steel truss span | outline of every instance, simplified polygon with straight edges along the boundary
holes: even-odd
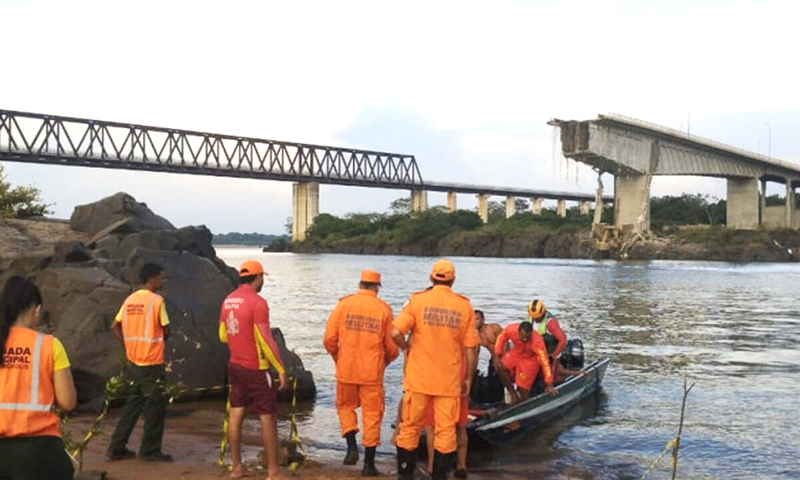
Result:
[[[415,156],[381,152],[296,143],[85,119],[0,110],[0,160],[20,162],[181,173],[262,179],[395,188],[411,188],[424,186]]]

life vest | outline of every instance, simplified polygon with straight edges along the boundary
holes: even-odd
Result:
[[[1,352],[4,358],[0,371],[0,438],[42,436],[61,436],[59,419],[53,411],[55,400],[53,381],[53,337],[27,328],[19,327],[11,327],[5,347]]]
[[[538,333],[543,337],[547,351],[548,355],[554,352],[558,345],[558,341],[553,335],[548,332],[547,326],[551,318],[555,318],[547,310],[543,319],[539,322],[532,322],[535,330]]]
[[[148,290],[139,290],[128,297],[123,304],[121,320],[127,358],[131,362],[138,366],[159,365],[164,363],[164,346],[163,329],[160,324],[160,313],[163,302],[163,297]]]

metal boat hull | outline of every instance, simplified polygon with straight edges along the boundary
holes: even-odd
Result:
[[[470,422],[467,427],[470,438],[470,447],[473,443],[499,446],[523,437],[547,421],[577,405],[580,401],[596,392],[599,388],[610,359],[604,359],[593,362],[583,368],[589,372],[586,376],[576,376],[557,386],[560,395],[554,396],[543,393],[518,404],[501,410],[492,411],[489,415]]]

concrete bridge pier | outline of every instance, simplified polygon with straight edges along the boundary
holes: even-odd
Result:
[[[427,191],[423,190],[411,190],[411,211],[415,213],[423,212],[427,210]]]
[[[448,192],[447,195],[447,210],[450,212],[455,212],[457,209],[457,196],[456,192]]]
[[[579,205],[579,210],[581,215],[589,215],[591,207],[591,205],[589,201],[581,201]]]
[[[794,228],[795,204],[795,194],[794,189],[792,185],[792,180],[787,178],[786,181],[785,209],[785,224],[787,228]]]
[[[767,183],[766,179],[761,178],[760,183],[760,187],[759,210],[759,225],[763,227],[767,225],[767,218],[766,191]]]
[[[648,175],[644,174],[628,176],[615,175],[614,210],[614,226],[618,229],[622,230],[626,227],[631,227],[636,228],[637,223],[642,220],[641,231],[649,231],[650,227],[649,210],[649,182]]]
[[[477,194],[478,206],[478,215],[483,223],[488,223],[488,194]]]
[[[506,196],[505,209],[506,219],[510,218],[514,215],[516,211],[515,207],[516,197],[510,196]]]
[[[566,205],[566,200],[562,199],[558,199],[560,200],[557,200],[557,216],[565,219],[567,210]]]
[[[315,182],[301,182],[293,184],[293,206],[292,229],[292,241],[305,241],[308,230],[312,225],[314,220],[319,213],[319,183]]]
[[[543,198],[531,198],[531,206],[533,215],[541,215]]]
[[[736,178],[732,177],[727,179],[727,225],[729,228],[746,229],[758,229],[760,204],[759,195],[759,180],[756,178]]]

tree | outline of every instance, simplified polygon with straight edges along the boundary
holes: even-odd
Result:
[[[530,207],[528,202],[526,200],[517,198],[516,200],[515,198],[515,214],[519,214],[524,213],[528,211]]]
[[[402,197],[390,202],[389,209],[392,214],[409,214],[411,211],[411,203],[409,197]]]
[[[45,215],[51,213],[48,209],[49,205],[42,203],[40,190],[32,186],[19,186],[12,188],[10,182],[7,182],[3,167],[0,164],[0,218],[23,218],[40,217]]]

